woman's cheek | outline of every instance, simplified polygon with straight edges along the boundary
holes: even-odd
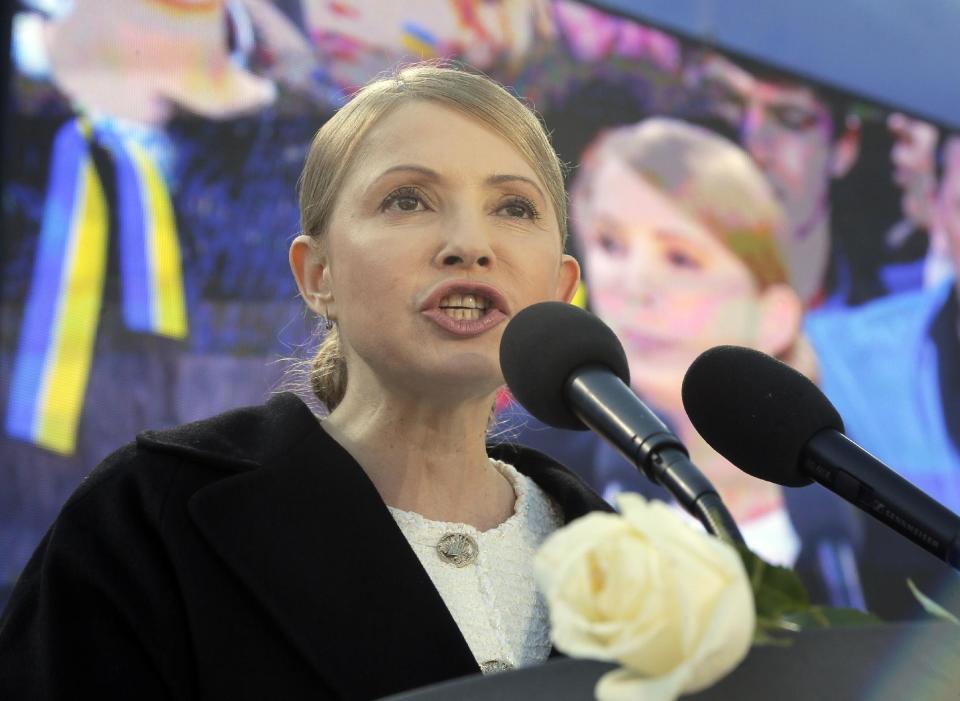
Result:
[[[735,340],[746,335],[745,326],[750,313],[750,301],[737,292],[707,294],[703,289],[685,291],[681,286],[661,288],[651,292],[646,300],[635,299],[620,286],[602,282],[592,287],[589,299],[592,310],[614,329],[619,336],[629,332],[644,332],[662,339],[695,345],[697,352],[722,342]],[[750,339],[743,338],[741,342],[748,345]]]
[[[726,343],[749,346],[755,342],[755,334],[757,305],[746,299],[725,297],[712,299],[689,299],[678,307],[664,322],[670,326],[672,333],[676,336],[690,339],[701,346],[698,350],[704,350],[715,345]]]
[[[723,300],[697,295],[680,295],[672,296],[670,307],[662,310],[661,321],[674,337],[683,338],[701,335],[711,324],[719,319],[728,303]]]
[[[644,332],[654,336],[680,340],[698,333],[709,322],[717,305],[712,301],[693,295],[678,294],[669,290],[659,290],[645,300],[635,299],[614,286],[603,285],[592,290],[590,301],[592,310],[619,333],[624,332]]]

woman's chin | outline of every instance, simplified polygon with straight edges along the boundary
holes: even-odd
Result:
[[[421,396],[435,395],[440,399],[445,401],[455,399],[459,401],[485,397],[493,393],[504,383],[498,363],[480,354],[459,354],[455,357],[445,359],[441,363],[425,368],[415,378],[411,373],[410,378],[414,380],[415,388]]]

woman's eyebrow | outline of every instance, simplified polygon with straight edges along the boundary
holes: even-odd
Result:
[[[653,233],[657,238],[670,241],[688,242],[695,242],[695,235],[688,229],[671,224],[658,226],[653,229]]]
[[[434,181],[439,181],[443,179],[439,173],[427,167],[414,164],[399,164],[386,169],[375,178],[373,182],[377,182],[390,175],[396,172],[415,172],[428,179]]]
[[[433,182],[441,182],[445,179],[441,174],[431,168],[414,164],[399,164],[388,168],[381,173],[373,180],[374,184],[386,177],[397,172],[411,172],[416,173]],[[486,185],[496,186],[516,182],[521,182],[529,185],[534,188],[543,200],[547,199],[541,187],[531,178],[517,174],[496,174],[488,177],[484,181]]]
[[[390,167],[379,173],[363,186],[361,191],[364,198],[368,197],[377,190],[383,180],[394,174],[399,173],[416,174],[422,180],[430,182],[442,182],[443,178],[439,173],[427,167],[415,164],[399,164]]]
[[[487,178],[485,182],[489,185],[500,185],[515,182],[520,182],[525,183],[533,187],[544,201],[547,201],[545,194],[538,184],[532,179],[526,176],[511,174],[497,174]]]

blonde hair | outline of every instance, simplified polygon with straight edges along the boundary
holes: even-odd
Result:
[[[592,182],[602,160],[614,158],[626,164],[648,183],[668,196],[677,207],[702,224],[730,251],[744,263],[760,290],[776,284],[790,284],[787,264],[777,239],[784,223],[783,212],[768,182],[747,153],[731,141],[707,129],[672,118],[653,117],[631,126],[614,128],[601,133],[586,152],[571,188],[571,208],[575,225],[585,215],[584,204],[591,195]],[[792,344],[779,355],[780,359],[811,376],[816,370],[809,342],[799,332]]]
[[[552,147],[547,133],[538,116],[503,87],[489,78],[457,68],[434,63],[421,63],[402,68],[391,77],[374,80],[361,89],[319,129],[312,142],[299,183],[300,226],[302,231],[322,246],[334,208],[351,165],[370,129],[399,105],[418,100],[431,101],[456,110],[476,120],[509,142],[533,168],[545,185],[559,228],[561,241],[565,243],[567,232],[566,198],[563,167]],[[342,401],[347,385],[347,369],[338,328],[335,324],[325,335],[311,366],[310,385],[315,395],[331,411]]]
[[[591,196],[592,181],[601,161],[614,157],[630,167],[650,184],[665,194],[684,212],[701,223],[727,248],[745,264],[761,290],[774,283],[788,283],[787,265],[776,238],[784,222],[782,211],[768,182],[747,154],[733,143],[709,130],[675,119],[657,117],[647,119],[635,125],[615,128],[601,133],[586,152],[572,187],[571,199],[575,223],[583,214],[583,202]]]

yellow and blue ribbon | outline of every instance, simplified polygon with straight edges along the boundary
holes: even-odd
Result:
[[[146,152],[107,129],[95,131],[79,118],[63,125],[55,140],[42,227],[12,375],[5,428],[8,435],[65,455],[73,454],[91,367],[103,298],[109,244],[110,216],[106,195],[91,154],[91,142],[95,139],[111,156],[116,170],[117,212],[124,321],[130,329],[181,339],[188,334],[179,245],[171,201],[161,174]]]
[[[98,142],[111,153],[117,173],[117,197],[123,310],[125,323],[133,330],[182,339],[188,331],[182,279],[181,258],[173,210],[163,177],[145,150],[135,143],[122,141],[112,130],[98,133]]]

